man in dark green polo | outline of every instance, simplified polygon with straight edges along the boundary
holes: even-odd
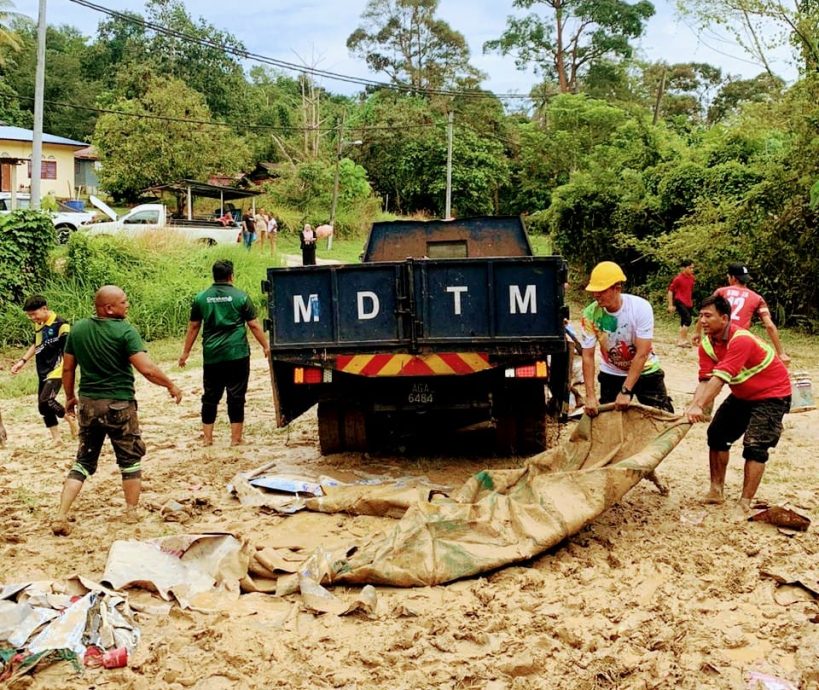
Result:
[[[126,319],[129,303],[125,292],[117,286],[107,284],[95,293],[95,317],[78,321],[71,330],[65,348],[62,372],[62,382],[66,397],[65,414],[74,414],[79,402],[79,446],[76,458],[63,485],[58,514],[52,523],[52,532],[57,535],[69,535],[68,512],[87,479],[95,473],[100,453],[106,437],[110,439],[121,474],[126,506],[125,517],[126,523],[138,520],[137,508],[141,490],[141,460],[145,453],[137,412],[133,368],[153,384],[165,387],[178,405],[183,393],[149,357],[139,334]],[[80,370],[79,399],[75,394],[75,378],[77,366]]]
[[[231,446],[242,443],[245,401],[250,371],[250,350],[246,332],[246,325],[264,350],[265,357],[269,358],[269,345],[263,330],[257,319],[254,305],[247,294],[233,286],[233,263],[227,259],[214,262],[212,269],[214,283],[207,289],[197,294],[193,301],[188,329],[178,364],[184,368],[200,329],[203,334],[203,390],[201,412],[204,446],[212,445],[214,425],[220,400],[226,390],[228,418],[231,424]]]

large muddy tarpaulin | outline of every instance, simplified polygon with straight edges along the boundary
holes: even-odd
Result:
[[[350,544],[338,553],[319,548],[308,554],[297,548],[280,548],[233,535],[194,535],[161,538],[148,545],[137,542],[117,542],[110,552],[104,580],[116,587],[138,585],[176,596],[184,607],[193,596],[220,586],[245,592],[266,592],[281,595],[299,592],[308,608],[339,613],[374,608],[374,592],[368,587],[354,603],[339,602],[323,586],[335,583],[416,586],[440,584],[532,558],[574,534],[615,504],[623,495],[655,469],[691,428],[683,418],[636,404],[623,413],[607,409],[594,419],[583,416],[566,443],[528,460],[522,468],[480,471],[449,496],[423,483],[409,486],[400,482],[336,487],[322,498],[297,496],[298,507],[282,502],[283,511],[308,510],[390,516],[404,512],[392,530]],[[249,504],[274,510],[274,503],[266,502],[261,491],[246,480],[256,472],[239,479],[236,494]],[[202,571],[194,584],[182,565]],[[185,561],[171,567],[160,559]],[[138,549],[151,548],[152,560]]]
[[[624,413],[605,408],[597,418],[582,417],[567,442],[530,459],[523,468],[478,472],[450,497],[430,491],[431,495],[417,498],[390,532],[351,547],[345,554],[333,554],[330,568],[320,568],[322,582],[417,586],[432,585],[459,579],[534,557],[572,535],[607,510],[642,479],[652,472],[686,434],[691,425],[680,417],[634,404]],[[263,564],[251,562],[251,570],[261,576],[265,571]],[[264,575],[270,580],[278,573],[270,572]]]

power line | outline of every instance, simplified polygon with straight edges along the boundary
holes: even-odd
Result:
[[[309,67],[234,48],[225,44],[171,29],[149,21],[140,16],[111,9],[86,0],[69,0],[73,3],[126,22],[139,25],[154,32],[204,46],[221,50],[236,57],[266,64],[284,69],[367,87],[373,87],[408,93],[420,93],[430,95],[473,98],[519,99],[531,100],[531,96],[519,94],[496,94],[490,91],[482,90],[469,91],[442,89],[418,88],[406,85],[388,83],[361,77],[355,77],[313,67]]]
[[[101,114],[110,114],[128,117],[198,125],[267,131],[298,132],[316,132],[327,133],[336,131],[336,127],[312,127],[280,126],[244,123],[238,124],[213,120],[203,120],[184,118],[148,113],[138,113],[83,105],[44,99],[44,103],[53,106],[93,112]],[[352,131],[366,132],[371,131],[402,131],[408,129],[443,127],[443,123],[410,123],[399,126],[365,125],[347,127]],[[5,100],[15,99],[33,101],[33,97],[27,96],[9,96]]]

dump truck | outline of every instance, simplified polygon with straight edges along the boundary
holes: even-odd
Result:
[[[364,451],[386,444],[400,434],[437,434],[477,425],[494,427],[495,448],[501,454],[528,454],[542,451],[547,445],[548,418],[556,419],[566,412],[569,358],[564,328],[567,266],[560,256],[535,256],[523,225],[518,217],[483,217],[455,220],[374,222],[359,264],[306,266],[268,269],[261,288],[268,298],[265,329],[269,332],[272,386],[278,427],[284,426],[318,403],[318,432],[321,452]]]

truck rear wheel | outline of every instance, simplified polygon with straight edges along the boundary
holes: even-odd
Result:
[[[348,407],[344,412],[344,438],[346,449],[354,451],[367,451],[367,422],[366,417],[362,410],[352,407]]]
[[[325,455],[336,453],[342,451],[342,438],[340,424],[339,408],[337,404],[332,402],[320,402],[318,406],[318,426],[320,450]]]
[[[318,413],[319,442],[322,454],[329,454],[346,451],[366,451],[368,447],[367,426],[367,417],[363,411],[357,407],[345,405],[330,401],[319,402]]]
[[[493,415],[495,422],[495,438],[496,452],[505,455],[529,455],[541,452],[547,448],[547,431],[545,393],[543,385],[538,383],[530,386],[496,392],[493,404]]]

